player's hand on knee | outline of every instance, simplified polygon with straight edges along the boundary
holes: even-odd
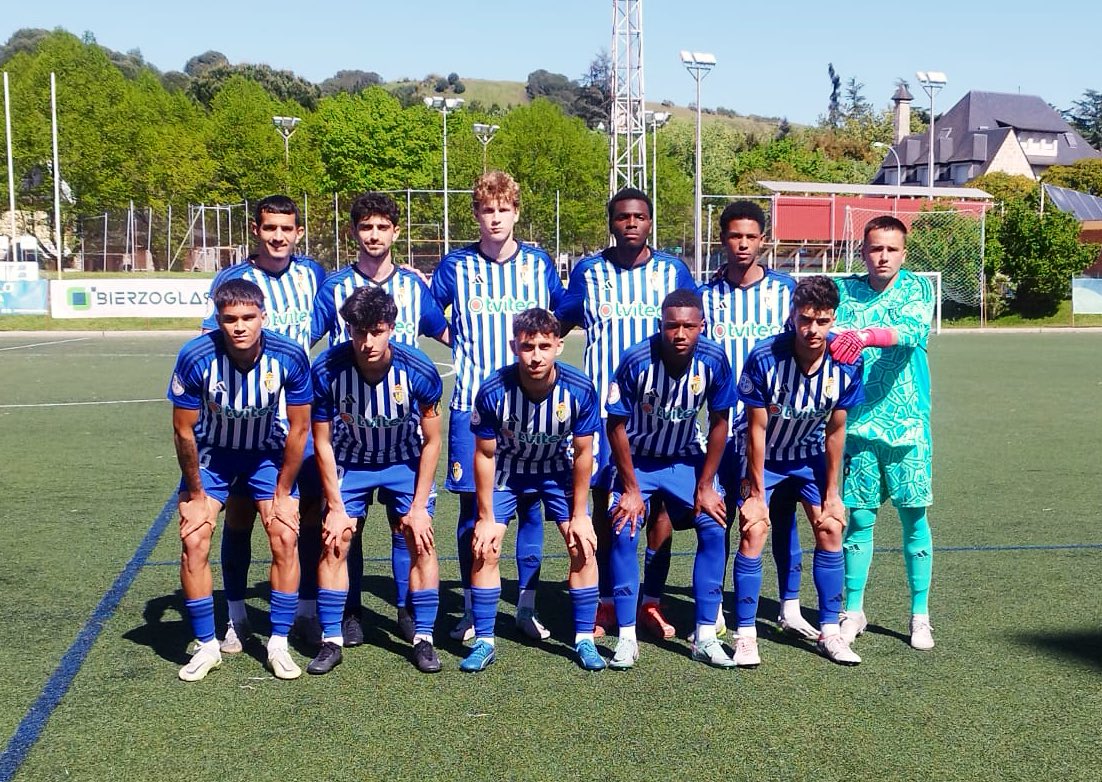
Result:
[[[726,516],[726,507],[724,497],[710,484],[697,486],[695,497],[694,512],[694,518],[702,514],[706,514],[718,523],[721,527],[726,528],[727,523]]]
[[[417,555],[421,556],[434,549],[434,539],[433,520],[426,508],[412,507],[409,513],[401,518],[400,525],[402,533],[412,542]]]
[[[276,494],[264,510],[264,503],[260,503],[262,520],[266,528],[275,523],[282,524],[297,533],[299,529],[299,503],[297,498],[290,495],[282,495]]]
[[[839,496],[835,494],[824,499],[821,511],[818,516],[818,525],[813,524],[817,528],[821,527],[829,532],[841,532],[846,524],[846,517],[845,508]]]
[[[322,544],[328,550],[332,550],[335,554],[339,554],[343,546],[347,546],[351,540],[356,530],[356,520],[346,514],[343,508],[338,509],[330,507],[327,512],[322,526]]]
[[[763,498],[752,496],[745,499],[739,510],[739,525],[740,533],[745,536],[760,527],[762,532],[768,530],[770,525],[769,510]]]
[[[614,534],[620,534],[626,525],[630,525],[630,537],[634,537],[646,514],[646,507],[641,495],[638,491],[629,491],[622,494],[618,502],[611,512],[612,526]]]
[[[571,554],[580,556],[584,559],[589,559],[595,555],[597,543],[597,538],[590,516],[573,517],[566,525],[565,536],[568,550]]]
[[[215,527],[219,507],[216,500],[204,494],[193,499],[182,500],[178,506],[180,518],[180,539],[185,540],[209,524],[210,530],[208,534],[212,535]]]
[[[499,524],[492,518],[480,518],[475,525],[472,541],[472,552],[477,560],[496,560],[499,556],[506,525]]]

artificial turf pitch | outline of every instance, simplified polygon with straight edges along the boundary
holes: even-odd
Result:
[[[498,663],[477,676],[457,671],[463,648],[446,637],[460,607],[454,537],[455,501],[442,492],[436,517],[445,593],[436,636],[446,670],[435,677],[416,672],[393,622],[386,524],[369,517],[365,593],[368,641],[330,675],[281,683],[267,674],[261,639],[196,685],[176,680],[191,633],[181,614],[174,515],[160,536],[149,534],[177,485],[168,404],[160,399],[181,338],[164,336],[0,336],[0,422],[3,486],[0,496],[0,672],[0,729],[8,742],[0,764],[0,780],[424,779],[1102,779],[1102,754],[1095,729],[1102,709],[1102,510],[1096,464],[1102,424],[1100,334],[948,336],[933,339],[935,467],[933,624],[938,648],[925,654],[906,646],[908,608],[897,519],[889,508],[881,516],[867,608],[873,627],[854,645],[865,661],[851,670],[830,664],[807,644],[774,633],[776,586],[768,560],[760,623],[762,666],[754,671],[719,671],[688,659],[690,556],[674,557],[668,610],[680,632],[674,642],[645,643],[634,671],[585,674],[572,662],[572,634],[560,537],[549,527],[538,608],[554,636],[544,644],[521,640],[511,627],[516,568],[505,562]],[[266,564],[253,565],[249,605],[254,627],[266,629]],[[816,605],[807,553],[803,605]],[[565,357],[579,364],[581,342],[571,338]],[[253,555],[265,557],[266,542],[257,530]],[[681,533],[675,550],[688,553],[693,541]],[[298,646],[295,655],[303,666],[313,651]],[[117,609],[102,600],[116,584]],[[226,609],[217,590],[220,633]],[[148,559],[134,557],[149,536]]]

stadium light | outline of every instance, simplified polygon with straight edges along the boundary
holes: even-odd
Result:
[[[483,146],[483,173],[487,172],[487,157],[488,145],[493,139],[497,131],[500,129],[498,125],[494,125],[483,123],[474,123],[473,127],[473,131],[476,137]]]
[[[658,248],[657,195],[657,129],[664,126],[671,117],[671,113],[646,110],[644,114],[644,123],[652,127],[652,184],[651,189],[652,211],[652,234],[651,243],[654,248]]]
[[[272,119],[274,125],[284,139],[285,147],[285,163],[289,168],[289,139],[294,133],[298,125],[301,121],[300,117],[286,116],[273,116]]]
[[[447,131],[447,113],[457,110],[463,106],[465,101],[459,98],[445,98],[441,96],[432,96],[423,98],[424,103],[428,108],[439,111],[443,117],[443,187],[444,193],[443,240],[445,256],[450,252],[448,204],[449,206],[448,185]]]
[[[710,53],[680,50],[680,59],[696,82],[696,115],[694,217],[694,236],[695,270],[696,278],[700,280],[702,273],[702,239],[701,222],[702,200],[701,147],[701,103],[700,98],[701,82],[716,64],[716,57]]]
[[[947,85],[946,73],[934,71],[916,71],[916,77],[930,98],[929,147],[928,170],[928,186],[930,190],[930,198],[933,198],[935,155],[934,149],[935,137],[934,105],[936,93]]]
[[[871,146],[877,149],[882,149],[886,148],[892,154],[895,159],[897,176],[896,181],[896,202],[898,202],[900,195],[900,188],[902,184],[901,175],[901,162],[897,152],[892,145],[887,144],[883,142],[873,142]]]

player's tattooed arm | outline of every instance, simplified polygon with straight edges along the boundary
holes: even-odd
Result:
[[[173,414],[174,444],[186,491],[179,504],[180,522],[180,536],[182,541],[208,524],[214,530],[219,504],[205,494],[200,475],[200,458],[194,434],[194,427],[199,417],[199,411],[174,407]]]

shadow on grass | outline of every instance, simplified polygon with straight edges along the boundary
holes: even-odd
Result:
[[[1013,637],[1015,641],[1024,646],[1044,649],[1059,657],[1088,664],[1097,670],[1102,670],[1102,630],[1083,630],[1070,632],[1042,634],[1038,633],[1020,633]]]

